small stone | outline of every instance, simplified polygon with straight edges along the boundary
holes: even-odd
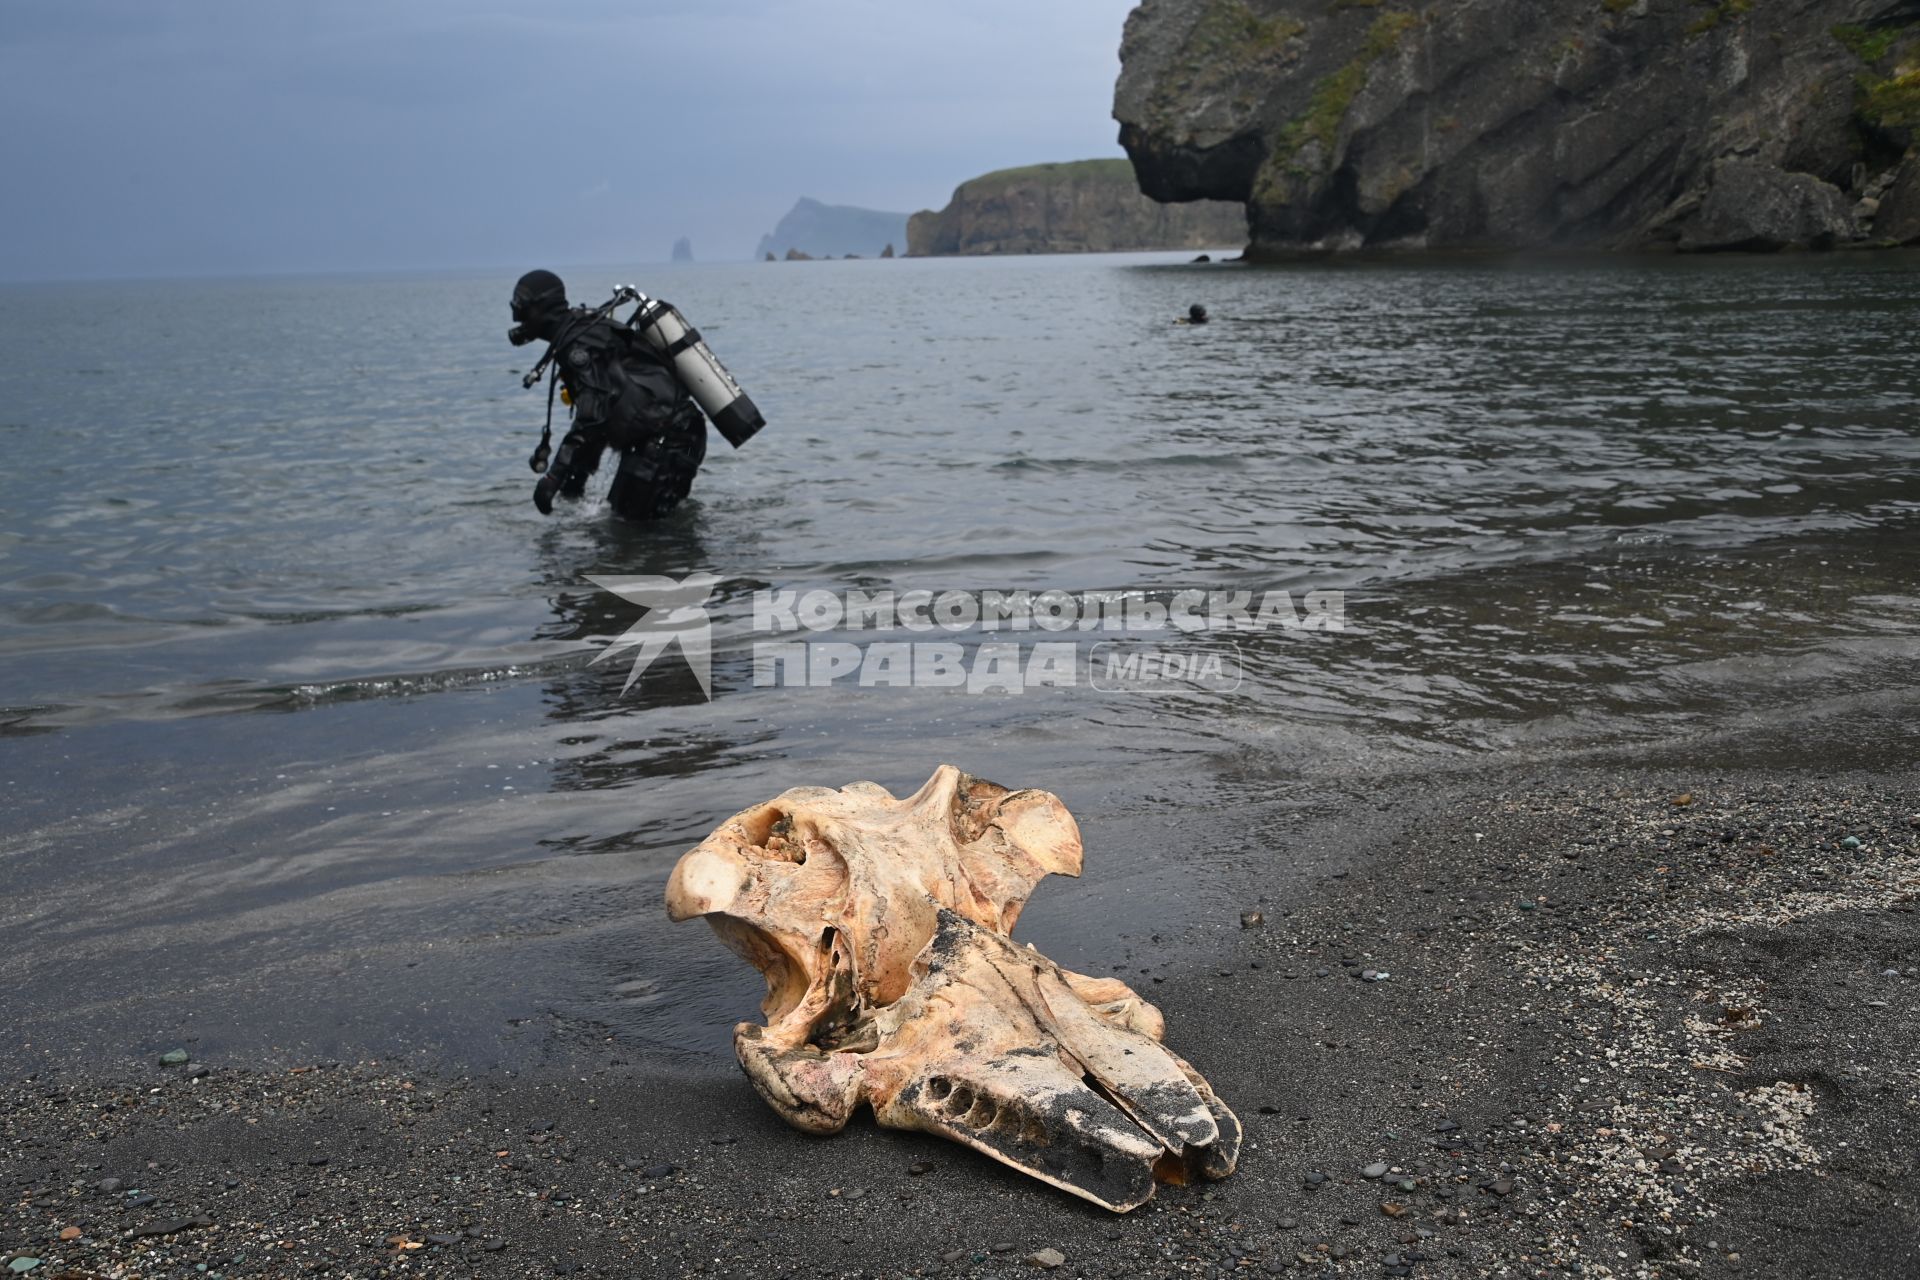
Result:
[[[1014,1242],[1008,1241],[1004,1241],[991,1244],[990,1248],[993,1253],[1009,1253],[1015,1250],[1017,1246]]]
[[[1298,1229],[1299,1224],[1298,1220],[1294,1218],[1289,1217],[1280,1219],[1277,1225],[1279,1229],[1289,1231]]]
[[[1258,910],[1249,910],[1241,913],[1240,918],[1240,924],[1243,929],[1250,929],[1258,927],[1264,924],[1264,914]]]
[[[856,1201],[862,1199],[867,1193],[865,1188],[856,1187],[847,1189],[842,1192],[841,1198],[850,1201]]]
[[[641,1177],[648,1179],[658,1179],[668,1177],[676,1171],[676,1166],[670,1163],[662,1163],[648,1166],[641,1170]]]
[[[165,1052],[159,1059],[159,1064],[166,1067],[185,1065],[189,1060],[190,1056],[187,1050],[178,1048]]]
[[[329,1157],[322,1155],[316,1155],[308,1159],[307,1164],[311,1167],[324,1167],[328,1165],[329,1161]]]
[[[120,1191],[124,1185],[121,1179],[110,1177],[99,1181],[95,1185],[97,1190],[104,1193],[112,1193]]]
[[[507,1241],[495,1238],[481,1241],[480,1248],[486,1252],[499,1252],[507,1249]]]
[[[527,1130],[529,1134],[547,1133],[553,1131],[555,1127],[555,1121],[548,1119],[539,1119],[529,1123]]]
[[[1380,1207],[1382,1214],[1390,1218],[1398,1219],[1407,1213],[1407,1207],[1403,1204],[1396,1202],[1388,1201],[1382,1203]]]
[[[1511,1194],[1515,1188],[1515,1184],[1512,1179],[1503,1177],[1495,1180],[1486,1185],[1485,1189],[1498,1197],[1505,1197]]]
[[[33,1257],[21,1256],[15,1258],[8,1264],[11,1271],[17,1274],[23,1274],[41,1265],[41,1260]]]
[[[213,1225],[211,1218],[199,1217],[173,1220],[135,1229],[130,1234],[134,1239],[153,1238],[179,1234],[192,1229]]]
[[[1328,1175],[1321,1171],[1309,1171],[1304,1176],[1304,1180],[1308,1186],[1318,1186],[1328,1182]]]
[[[71,1241],[80,1238],[83,1233],[80,1227],[74,1226],[68,1226],[59,1232],[59,1239],[63,1241]]]
[[[1861,843],[1857,837],[1849,835],[1841,841],[1841,845],[1846,848],[1852,849],[1859,848]]]
[[[1364,1167],[1359,1171],[1362,1177],[1368,1179],[1377,1179],[1383,1177],[1388,1171],[1389,1166],[1383,1162],[1375,1162]]]
[[[1028,1256],[1025,1261],[1030,1265],[1040,1269],[1051,1270],[1063,1265],[1066,1260],[1064,1255],[1056,1249],[1050,1248],[1043,1248]]]
[[[959,1261],[965,1255],[965,1249],[955,1249],[946,1252],[941,1255],[941,1262],[949,1264]]]
[[[928,1161],[918,1161],[910,1165],[907,1171],[910,1176],[918,1177],[924,1175],[932,1170],[933,1164]]]
[[[1672,798],[1671,803],[1675,807],[1690,807],[1694,802],[1694,796],[1690,793],[1682,793]]]

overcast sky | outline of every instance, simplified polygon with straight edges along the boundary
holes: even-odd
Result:
[[[1120,33],[1132,0],[979,0],[934,4],[847,0],[571,0],[537,5],[490,0],[4,0],[0,19],[0,279],[479,267],[664,260],[675,236],[690,235],[701,259],[744,258],[798,196],[904,212],[942,204],[956,183],[992,167],[1119,154],[1110,109]]]

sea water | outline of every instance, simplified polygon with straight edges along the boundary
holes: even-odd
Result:
[[[1272,842],[1207,835],[1240,805],[1385,785],[1383,779],[1506,757],[1670,741],[1757,713],[1909,696],[1920,651],[1919,259],[1906,255],[1720,260],[1341,262],[1261,270],[1135,255],[571,269],[577,300],[628,280],[679,305],[756,399],[770,426],[737,453],[715,435],[691,502],[650,528],[613,520],[598,476],[585,501],[539,517],[527,464],[547,402],[519,378],[540,351],[504,342],[512,273],[0,287],[0,842],[10,1014],[26,1035],[113,1053],[141,1025],[218,1048],[344,1051],[392,1043],[395,1007],[413,1009],[411,1047],[485,1061],[530,1026],[593,1027],[659,1053],[713,1054],[751,1003],[753,976],[695,926],[667,927],[657,897],[673,859],[728,814],[791,786],[871,779],[910,791],[940,762],[1067,798],[1088,836],[1087,877],[1043,886],[1022,929],[1068,961],[1116,962],[1153,929],[1207,910],[1210,861],[1286,857]],[[817,599],[1101,594],[1141,606],[1282,593],[1306,624],[1114,633],[1096,628],[767,631],[766,613],[813,593]],[[713,575],[695,621],[712,646],[706,692],[676,646],[629,683],[634,650],[607,651],[644,610],[593,579]],[[775,640],[870,656],[873,643],[957,645],[962,681],[896,681],[772,660]],[[985,646],[1068,645],[1054,679],[968,680]],[[1096,680],[1114,650],[1160,654],[1161,668]],[[1196,301],[1213,323],[1173,324]]]

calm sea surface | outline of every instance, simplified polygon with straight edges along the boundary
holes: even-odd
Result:
[[[546,401],[516,376],[536,353],[504,343],[511,276],[0,286],[0,935],[0,1006],[39,1053],[145,1051],[146,1039],[192,1038],[202,1051],[381,1052],[405,1008],[411,1048],[492,1062],[551,1027],[613,1036],[651,1053],[712,1056],[753,1001],[753,977],[695,926],[667,927],[657,897],[672,860],[725,815],[792,785],[870,779],[911,790],[941,761],[1065,796],[1088,835],[1087,878],[1043,886],[1022,930],[1066,962],[1123,964],[1153,930],[1206,911],[1209,860],[1286,857],[1271,841],[1195,842],[1194,815],[1508,754],[1663,741],[1775,709],[1909,694],[1920,655],[1920,260],[1911,255],[1710,262],[1347,264],[1264,270],[1184,265],[1177,256],[579,269],[565,273],[578,298],[628,279],[679,304],[755,397],[772,425],[737,454],[716,437],[692,502],[659,527],[622,526],[591,499],[541,519],[525,465]],[[1127,590],[1152,601],[1184,589],[1345,592],[1347,630],[1182,637],[1244,672],[1231,692],[754,687],[750,598],[756,589]],[[672,658],[623,695],[627,660],[589,664],[640,612],[587,578],[715,572],[714,700]],[[1203,329],[1168,324],[1197,300],[1217,318]]]

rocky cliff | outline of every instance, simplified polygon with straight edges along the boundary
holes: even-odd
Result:
[[[763,236],[753,256],[759,260],[770,254],[782,257],[793,250],[807,258],[879,255],[885,246],[905,241],[907,215],[848,206],[827,205],[815,199],[802,197],[768,235]]]
[[[1122,158],[1027,166],[990,173],[961,184],[944,210],[918,212],[909,220],[906,243],[912,256],[1097,252],[1158,249],[1239,247],[1246,239],[1245,216],[1239,203],[1160,204],[1142,195],[1131,165]]]
[[[1911,239],[1920,235],[1920,162],[1911,150],[1920,121],[1920,0],[1144,0],[1127,19],[1114,112],[1143,190],[1157,200],[1244,200],[1254,255],[1356,247],[1772,249]]]

